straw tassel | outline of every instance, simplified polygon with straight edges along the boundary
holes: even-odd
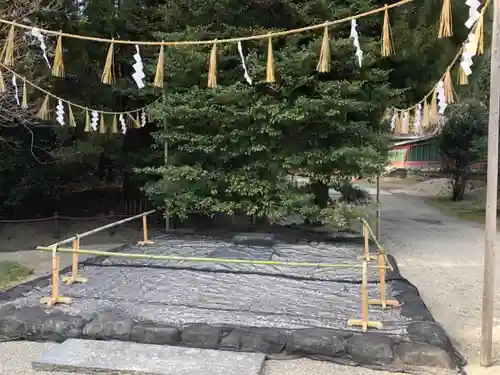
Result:
[[[439,29],[438,38],[444,38],[453,36],[452,22],[451,0],[443,0],[443,4],[440,19],[440,24]]]
[[[114,83],[114,43],[111,43],[108,50],[104,68],[102,75],[101,80],[104,84],[108,84],[110,85]]]
[[[52,69],[52,75],[58,77],[64,77],[65,75],[64,64],[63,54],[62,41],[62,36],[59,36],[57,42],[55,53],[54,61]]]
[[[49,104],[50,96],[48,95],[47,94],[36,116],[37,117],[43,120],[49,120],[50,118]]]
[[[424,101],[423,109],[422,124],[422,128],[424,129],[429,126],[430,114],[430,110],[427,98],[425,98]]]
[[[3,52],[3,64],[10,67],[14,65],[14,53],[15,41],[16,31],[14,26],[11,26]]]
[[[136,114],[136,118],[134,119],[135,123],[135,128],[139,129],[140,127],[141,129],[141,124],[140,113],[139,110]]]
[[[22,99],[21,108],[25,109],[29,109],[28,108],[27,87],[26,81],[23,81],[23,92]]]
[[[112,125],[112,134],[117,134],[118,132],[118,125],[117,118],[116,114],[113,114]]]
[[[164,48],[163,44],[160,48],[156,70],[155,78],[154,82],[154,86],[159,88],[163,88],[164,86]]]
[[[89,111],[88,109],[85,109],[85,124],[84,131],[86,132],[90,132],[91,130],[91,123]]]
[[[73,110],[71,104],[68,103],[68,119],[69,127],[73,127],[74,128],[76,127],[76,123]]]
[[[459,70],[458,81],[459,85],[466,85],[469,83],[468,78],[468,77],[465,73],[465,72],[461,66],[460,65]]]
[[[398,111],[396,111],[396,121],[395,132],[396,134],[400,134],[402,130],[402,120],[401,113]]]
[[[452,81],[450,70],[448,69],[445,74],[443,82],[444,84],[444,89],[446,101],[447,104],[451,104],[455,102],[455,96]]]
[[[328,26],[326,25],[325,25],[323,38],[322,43],[319,60],[317,66],[317,71],[321,73],[325,73],[330,71],[330,43],[328,30]]]
[[[104,115],[105,114],[101,113],[100,120],[99,130],[100,134],[106,134],[106,129]]]
[[[266,82],[269,83],[274,83],[275,81],[275,72],[274,61],[273,50],[272,39],[273,38],[269,37],[268,42],[267,63],[266,78]]]
[[[484,23],[483,14],[485,13],[481,13],[479,20],[478,19],[475,33],[477,42],[477,49],[476,54],[481,56],[484,52]]]
[[[2,71],[0,69],[0,93],[4,93],[6,92],[6,88],[4,79]]]
[[[209,88],[216,88],[217,86],[217,45],[215,42],[214,44],[211,51],[209,63],[208,82],[207,84]]]
[[[436,89],[433,90],[431,101],[429,115],[429,119],[430,119],[434,118],[437,114],[437,94]]]
[[[385,6],[383,25],[382,36],[382,41],[381,54],[383,57],[387,57],[393,54],[394,50],[392,40],[392,35],[390,25],[388,9],[387,3]]]

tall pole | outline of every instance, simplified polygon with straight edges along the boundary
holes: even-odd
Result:
[[[493,309],[494,307],[495,283],[495,256],[497,213],[498,160],[499,125],[500,117],[499,113],[500,107],[500,16],[500,0],[493,0],[493,27],[491,47],[490,88],[488,135],[487,178],[486,210],[485,221],[485,243],[484,266],[483,296],[482,307],[481,344],[480,362],[481,366],[490,366],[492,362]]]
[[[168,123],[166,119],[164,121],[164,134],[165,138],[164,143],[164,166],[167,167],[168,163],[168,154],[169,156],[168,150],[169,146],[168,145],[167,133],[168,129]],[[170,229],[170,215],[168,211],[166,209],[165,216],[165,230],[168,232]],[[165,103],[165,92],[163,92],[163,103]]]
[[[377,175],[376,184],[376,233],[375,233],[377,241],[380,241],[380,218],[381,220],[380,211],[380,175],[381,174]]]

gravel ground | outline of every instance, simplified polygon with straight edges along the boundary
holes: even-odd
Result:
[[[486,369],[478,368],[483,267],[484,232],[480,225],[461,221],[443,216],[440,212],[414,197],[382,194],[382,221],[381,230],[383,242],[389,252],[396,257],[400,265],[402,273],[418,287],[437,321],[443,324],[471,365],[467,369],[468,375],[492,375],[500,373],[499,366]],[[287,361],[268,361],[263,375],[296,375],[311,374],[334,375],[379,375],[385,373],[359,368],[339,366],[328,363],[300,359]],[[32,372],[30,362],[51,344],[29,343],[0,343],[0,375],[29,374],[43,375],[43,372]],[[496,317],[494,334],[495,360],[500,363],[500,301],[497,300],[495,313]],[[449,375],[443,371],[434,373],[438,375]],[[500,264],[500,259],[496,258],[497,269]],[[497,282],[500,277],[497,273]]]

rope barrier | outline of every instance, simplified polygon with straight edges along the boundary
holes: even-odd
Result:
[[[265,39],[284,36],[301,33],[339,24],[348,22],[385,11],[397,7],[407,4],[414,0],[401,0],[401,1],[368,11],[351,16],[305,27],[263,34],[241,37],[222,39],[201,40],[187,41],[140,41],[113,39],[94,37],[68,33],[46,29],[38,29],[43,33],[54,36],[104,43],[111,44],[154,46],[171,46],[194,45],[211,45],[215,43],[219,44],[226,43],[232,43],[245,41]],[[28,30],[33,29],[33,26],[26,25],[21,23],[4,19],[0,19],[0,23]]]
[[[129,215],[119,214],[115,214],[111,215],[104,215],[89,217],[79,217],[59,216],[55,216],[40,218],[29,219],[13,220],[0,220],[0,224],[9,224],[26,223],[46,221],[61,219],[62,220],[88,220],[105,219],[110,218],[129,217]]]

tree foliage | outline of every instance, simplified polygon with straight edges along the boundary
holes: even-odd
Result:
[[[109,110],[124,110],[141,107],[164,95],[166,100],[157,103],[153,115],[156,121],[144,129],[130,130],[125,137],[104,137],[83,132],[82,113],[76,113],[79,123],[76,130],[62,129],[52,121],[40,123],[33,116],[41,99],[29,93],[33,106],[27,113],[13,103],[11,91],[1,98],[0,153],[4,160],[0,182],[0,201],[14,206],[30,197],[54,201],[77,185],[120,184],[131,191],[144,186],[152,199],[181,216],[190,211],[241,213],[275,219],[295,212],[316,221],[335,216],[328,200],[328,186],[344,188],[352,177],[376,175],[385,162],[385,141],[379,136],[388,129],[380,119],[385,106],[412,104],[431,88],[465,37],[464,28],[457,27],[454,38],[437,40],[436,35],[441,2],[425,1],[393,9],[390,13],[396,55],[385,59],[380,58],[380,39],[383,13],[358,20],[364,57],[362,68],[357,65],[347,23],[330,29],[332,61],[330,74],[318,74],[316,68],[323,30],[273,40],[277,83],[264,83],[268,41],[244,42],[243,49],[254,84],[250,86],[245,82],[236,45],[218,45],[218,89],[206,89],[209,47],[174,47],[166,49],[165,91],[160,92],[149,87],[139,91],[131,80],[134,46],[115,46],[115,71],[117,83],[112,86],[101,84],[100,79],[108,45],[64,39],[66,79],[51,78],[36,42],[19,34],[17,71],[62,97],[87,107]],[[243,3],[232,0],[205,1],[127,0],[80,1],[68,0],[0,0],[0,16],[26,23],[77,34],[135,40],[172,40],[224,38],[301,27],[370,10],[385,5],[381,0],[344,1],[252,0]],[[154,74],[158,48],[140,48],[149,80]],[[312,184],[307,194],[290,185],[289,176],[296,173],[310,178]],[[454,5],[454,23],[463,24],[461,5]],[[47,38],[49,58],[53,58],[55,38]],[[164,141],[169,143],[168,167],[164,167]],[[478,92],[485,84],[472,81],[472,87]]]
[[[438,146],[448,166],[448,171],[450,172],[452,185],[452,201],[462,200],[464,195],[467,179],[473,164],[483,160],[486,153],[488,116],[488,112],[486,106],[482,103],[476,100],[467,100],[451,108],[441,132],[438,137]]]

